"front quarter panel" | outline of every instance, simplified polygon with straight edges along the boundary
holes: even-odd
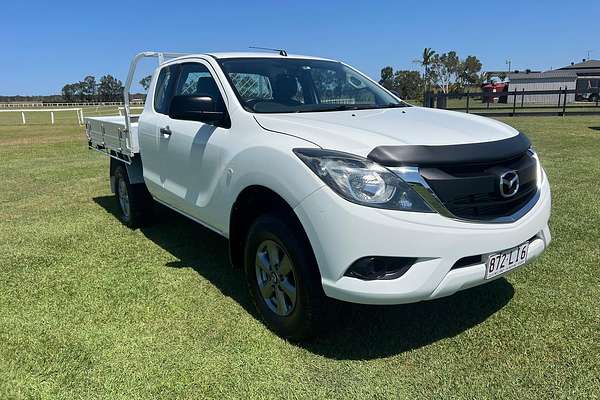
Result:
[[[264,131],[256,125],[257,133],[239,132],[240,140],[247,141],[242,145],[238,144],[240,151],[231,153],[231,158],[224,163],[225,167],[206,215],[212,220],[208,222],[228,237],[230,211],[240,193],[245,189],[251,186],[263,186],[275,192],[280,196],[293,208],[309,195],[325,184],[292,152],[294,148],[316,147],[313,144],[292,136]]]

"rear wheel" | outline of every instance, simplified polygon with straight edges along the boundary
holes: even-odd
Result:
[[[152,212],[152,198],[144,184],[131,184],[128,177],[126,170],[123,166],[118,166],[115,170],[114,174],[115,182],[115,194],[120,210],[120,219],[124,224],[133,229],[140,227],[148,221]]]
[[[320,277],[314,256],[305,236],[296,226],[296,224],[284,215],[269,214],[258,217],[250,228],[245,245],[245,274],[251,297],[259,314],[269,328],[282,337],[295,341],[308,338],[316,334],[322,325],[325,308],[325,298],[320,281]]]

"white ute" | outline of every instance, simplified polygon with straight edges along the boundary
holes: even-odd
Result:
[[[373,304],[399,304],[439,298],[495,279],[539,256],[551,242],[548,222],[552,203],[548,179],[526,135],[498,121],[460,113],[411,106],[344,62],[281,53],[176,54],[153,52],[140,53],[133,59],[125,87],[125,116],[85,118],[89,147],[109,155],[111,187],[119,203],[124,223],[133,228],[148,221],[155,200],[229,239],[231,263],[244,269],[251,297],[267,326],[282,336],[296,341],[314,333],[327,306],[328,297],[350,302]],[[158,57],[159,65],[153,75],[143,111],[138,117],[130,114],[128,93],[138,61],[144,57]]]

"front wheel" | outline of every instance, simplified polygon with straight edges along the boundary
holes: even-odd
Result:
[[[259,217],[250,228],[245,247],[245,273],[250,295],[261,317],[269,328],[284,338],[296,341],[308,338],[316,334],[324,319],[323,316],[326,306],[317,265],[311,248],[305,236],[290,219],[283,215],[272,214]]]
[[[119,205],[121,221],[130,228],[134,229],[143,225],[149,220],[152,210],[152,198],[144,184],[131,184],[124,166],[118,166],[115,170],[114,174],[115,182],[115,195]]]

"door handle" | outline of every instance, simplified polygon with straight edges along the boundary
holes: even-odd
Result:
[[[160,128],[161,137],[165,139],[169,139],[172,133],[172,132],[169,127],[170,126],[167,126],[163,128]]]

